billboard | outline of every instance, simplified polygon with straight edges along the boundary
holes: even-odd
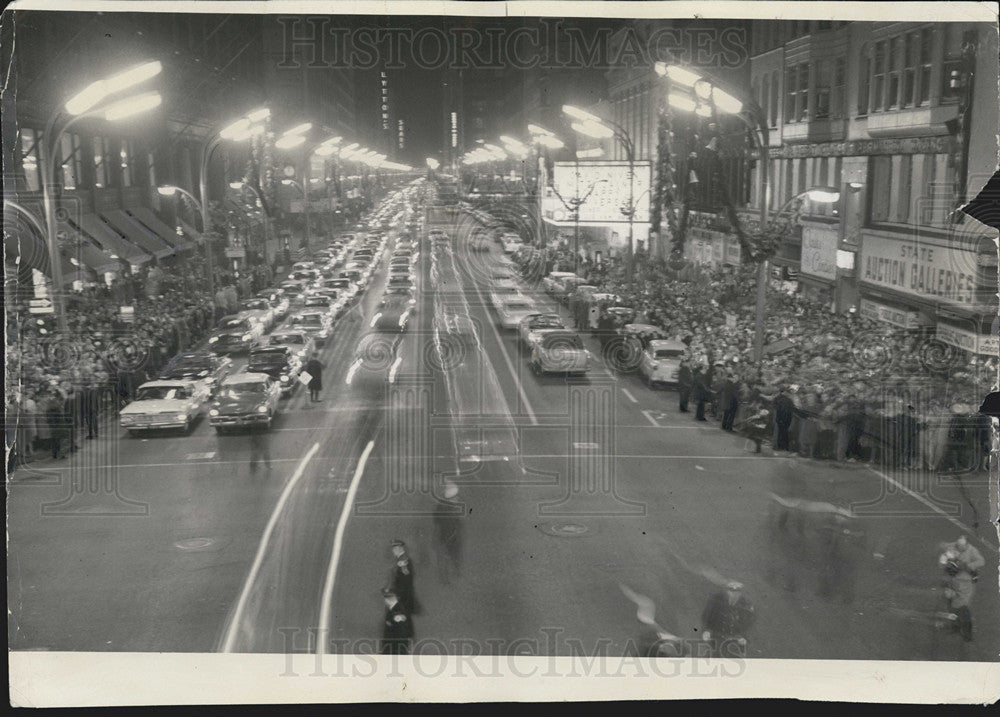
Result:
[[[636,161],[631,165],[626,161],[593,160],[592,161],[554,162],[552,188],[563,200],[556,199],[556,206],[551,209],[552,216],[547,218],[560,222],[572,220],[572,210],[564,206],[586,197],[579,210],[579,224],[603,224],[628,222],[628,216],[622,211],[634,206],[633,223],[649,223],[650,216],[651,163],[647,161]]]

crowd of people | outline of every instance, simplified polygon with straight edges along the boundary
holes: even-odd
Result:
[[[200,268],[184,262],[168,267],[154,265],[142,268],[106,284],[94,284],[66,295],[66,333],[59,332],[51,315],[30,314],[30,297],[12,293],[6,309],[7,327],[7,411],[9,431],[9,467],[47,454],[59,459],[79,447],[79,439],[97,438],[100,415],[116,411],[129,400],[141,383],[155,377],[171,357],[195,344],[214,326],[218,319],[237,310],[239,301],[270,284],[274,274],[270,266],[259,265],[241,275],[217,268],[215,296],[209,294]]]
[[[575,271],[600,293],[616,297],[598,302],[601,313],[610,317],[611,304],[633,309],[633,323],[652,324],[686,345],[682,364],[679,409],[686,412],[689,399],[695,406],[696,420],[718,420],[724,429],[743,431],[758,447],[766,440],[777,450],[791,450],[811,458],[873,461],[893,467],[959,472],[981,467],[991,448],[990,419],[979,415],[975,403],[997,381],[997,357],[971,356],[920,332],[899,330],[854,312],[832,313],[829,307],[777,288],[768,289],[761,362],[754,361],[756,272],[754,266],[714,268],[637,256],[631,271],[626,271],[622,257],[577,257],[564,245],[543,249],[527,249],[517,257],[525,276],[540,278],[553,271]]]

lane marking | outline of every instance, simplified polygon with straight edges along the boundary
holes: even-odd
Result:
[[[979,537],[974,529],[950,515],[924,497],[906,487],[891,477],[876,469],[867,464],[866,468],[877,475],[885,481],[889,483],[903,491],[907,494],[946,519],[971,537]],[[995,553],[1000,552],[995,546],[980,539],[980,543],[984,545]]]
[[[639,401],[635,398],[631,392],[624,388],[621,389],[625,396],[633,403],[638,403]]]
[[[342,548],[344,533],[360,480],[369,456],[374,446],[374,440],[370,440],[366,446],[360,458],[345,499],[335,534],[331,557],[326,574],[320,603],[321,607],[317,636],[317,654],[321,655],[325,654],[326,637],[329,633],[332,608],[332,598],[335,585],[335,578]]]
[[[186,460],[207,460],[212,459],[216,454],[215,450],[210,452],[190,453],[186,455]]]
[[[642,410],[641,412],[650,422],[654,427],[661,428],[663,427],[656,420],[651,414],[651,410]]]
[[[597,449],[599,446],[599,444],[594,442],[575,442],[572,444],[574,449]]]
[[[228,653],[232,652],[253,583],[255,582],[269,542],[279,517],[292,491],[304,472],[306,466],[319,449],[318,441],[310,449],[300,462],[294,474],[286,484],[270,517],[263,533],[250,571],[243,586],[236,608],[229,624],[221,652]]]
[[[538,424],[537,418],[525,391],[519,379],[516,371],[502,339],[497,329],[494,321],[489,316],[491,308],[486,305],[482,294],[478,286],[474,283],[473,288],[479,299],[486,315],[487,321],[495,337],[509,372],[514,381],[515,385],[520,396],[525,410],[533,426]]]

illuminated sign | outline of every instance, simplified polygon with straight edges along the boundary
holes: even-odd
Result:
[[[381,90],[381,104],[382,130],[390,130],[389,111],[389,91],[387,73],[383,70],[380,74]]]
[[[630,208],[633,212],[632,223],[649,223],[650,206],[651,162],[634,162],[631,168],[628,162],[616,161],[585,161],[581,162],[554,162],[553,187],[564,202],[571,205],[576,201],[585,199],[579,209],[579,224],[588,224],[628,223]]]
[[[403,149],[405,146],[405,128],[403,119],[399,119],[397,124],[398,140],[398,148]]]
[[[458,129],[457,112],[450,112],[451,129],[450,133],[451,141],[451,147],[456,149],[458,142]]]

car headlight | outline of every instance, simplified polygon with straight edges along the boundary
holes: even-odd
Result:
[[[199,372],[198,375],[200,377],[205,377],[208,375],[208,371],[206,370]]]
[[[215,408],[211,408],[209,412],[209,415],[214,417],[219,415],[219,410]]]
[[[176,415],[176,420],[181,421],[187,421],[188,417],[188,414],[184,413],[180,413]]]
[[[279,380],[282,382],[286,382],[286,383],[290,380],[288,376],[289,375],[281,375]]]
[[[210,339],[209,337],[208,343],[214,343],[218,341],[219,340],[218,337],[211,337]]]
[[[265,413],[269,410],[266,404],[260,404],[262,405],[257,406],[256,411],[259,413]]]

